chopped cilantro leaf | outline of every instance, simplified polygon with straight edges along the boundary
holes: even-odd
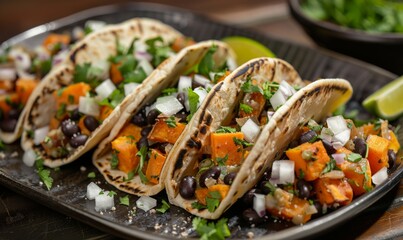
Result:
[[[245,83],[241,86],[241,90],[246,93],[250,93],[257,92],[263,94],[263,93],[262,89],[258,86],[257,85],[253,85],[252,82],[251,78],[249,77]]]
[[[162,205],[161,207],[156,209],[156,211],[160,212],[161,213],[165,213],[170,207],[170,206],[163,198],[162,201]]]
[[[206,202],[208,211],[210,212],[214,212],[215,210],[219,205],[220,201],[219,199],[206,197]]]
[[[250,106],[246,104],[240,103],[240,110],[246,113],[247,114],[249,114],[253,112],[253,108]]]
[[[326,165],[324,169],[321,173],[322,174],[328,173],[329,172],[333,170],[341,170],[337,167],[335,159],[331,158],[329,162],[327,163],[326,164]]]
[[[116,192],[111,190],[111,191],[108,192],[107,196],[112,197],[116,195],[117,193]]]
[[[231,127],[221,126],[216,130],[216,133],[235,133],[236,131],[236,129]]]
[[[162,96],[167,96],[172,95],[172,94],[177,92],[177,89],[175,88],[167,88],[163,90],[162,91]]]
[[[97,72],[101,71],[103,71],[98,68],[93,67],[92,68],[90,63],[85,63],[82,65],[76,65],[73,77],[73,81],[74,83],[83,82],[88,84],[93,88],[97,87],[102,81],[102,80],[97,77]]]
[[[155,67],[159,65],[159,64],[169,57],[172,52],[172,50],[169,46],[165,44],[163,39],[161,37],[157,37],[155,38],[149,39],[145,42],[148,47],[147,51],[153,56],[152,60],[151,64]]]
[[[227,164],[225,164],[228,159],[228,154],[227,154],[223,157],[216,157],[216,160],[219,166],[224,166]]]
[[[194,202],[191,204],[192,208],[199,210],[206,209],[206,206],[198,202]]]
[[[138,153],[135,155],[140,157],[140,162],[138,166],[135,171],[135,173],[138,173],[142,182],[145,183],[149,182],[148,181],[147,177],[145,175],[142,171],[144,165],[147,159],[147,154],[148,150],[146,146],[142,146],[140,150],[140,151],[136,152]]]
[[[52,186],[53,182],[53,178],[51,177],[50,176],[50,171],[46,169],[43,169],[38,172],[39,176],[42,181],[46,186],[48,190],[50,190]]]
[[[208,223],[206,219],[202,219],[202,218],[197,217],[192,220],[192,225],[193,227],[200,237],[200,239],[207,240],[207,239],[218,240],[223,240],[227,237],[231,237],[231,233],[228,227],[226,218],[222,218],[218,221],[216,223],[212,222]]]
[[[129,56],[125,56],[122,60],[122,63],[118,68],[123,77],[124,76],[134,71],[135,67],[137,66],[137,62],[132,55],[127,55]]]
[[[2,140],[0,140],[0,150],[4,150],[5,148],[5,146]]]
[[[138,83],[142,83],[145,78],[146,80],[147,76],[147,75],[143,69],[144,68],[140,68],[142,67],[138,68],[132,72],[130,72],[124,75],[124,83],[129,83],[133,82]]]
[[[112,169],[116,169],[119,163],[119,160],[117,154],[119,153],[115,151],[112,154],[112,156],[110,164]]]
[[[197,107],[199,100],[199,95],[196,93],[190,88],[188,90],[188,97],[189,103],[190,113],[187,117],[187,121],[191,121],[190,120],[195,112],[197,111]]]
[[[217,50],[217,46],[215,45],[211,46],[200,62],[198,66],[198,73],[205,76],[209,76],[209,73],[214,70],[213,69],[215,65],[213,57],[214,54]]]
[[[264,82],[262,87],[263,89],[263,94],[266,100],[270,100],[271,96],[272,97],[279,87],[279,84],[275,82]]]
[[[236,145],[245,147],[245,148],[255,145],[252,143],[250,143],[245,140],[234,137],[233,140]]]
[[[175,128],[177,126],[176,121],[174,116],[172,116],[168,118],[165,120],[165,122],[168,126],[170,128]]]
[[[58,109],[57,110],[56,114],[56,118],[60,119],[66,112],[66,105],[65,103],[61,103]]]
[[[118,204],[122,205],[129,206],[129,196],[127,195],[123,197],[120,197],[119,199],[120,203]]]
[[[347,157],[347,159],[348,161],[356,163],[357,162],[361,160],[362,158],[362,156],[360,154],[356,153],[350,153]]]
[[[276,188],[272,183],[271,184],[268,180],[265,185],[265,187],[266,187],[270,190],[270,194],[274,194],[275,190],[276,192]]]
[[[87,177],[90,178],[95,178],[96,176],[95,172],[91,172],[89,173],[88,173]]]

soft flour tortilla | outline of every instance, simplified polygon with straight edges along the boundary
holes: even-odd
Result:
[[[220,126],[225,125],[232,117],[234,108],[238,105],[240,88],[248,76],[265,81],[272,80],[276,81],[285,80],[293,84],[292,80],[300,81],[293,69],[283,61],[276,59],[264,59],[252,60],[239,68],[226,78],[222,84],[218,85],[211,91],[206,100],[194,117],[191,124],[182,135],[172,150],[173,154],[167,159],[169,163],[166,185],[169,201],[173,204],[181,207],[193,214],[208,219],[217,219],[234,203],[258,182],[267,167],[271,166],[272,162],[279,157],[291,140],[296,136],[295,132],[310,119],[320,120],[337,107],[346,102],[352,94],[352,87],[347,81],[339,79],[319,80],[301,89],[295,94],[281,107],[275,113],[262,130],[254,146],[243,163],[227,195],[221,202],[219,206],[214,212],[210,212],[206,209],[200,210],[195,209],[190,205],[197,200],[186,200],[179,195],[179,183],[184,176],[193,175],[202,149],[209,144],[210,133],[215,132]],[[188,146],[202,146],[199,148]]]
[[[164,185],[165,179],[164,170],[168,165],[166,160],[159,179],[159,183],[155,185],[142,183],[140,178],[137,174],[132,180],[124,181],[127,176],[127,174],[119,170],[112,170],[110,164],[112,156],[111,143],[114,140],[126,123],[130,122],[132,116],[136,114],[145,104],[150,103],[160,96],[163,89],[174,86],[178,83],[179,77],[189,70],[192,67],[200,62],[212,46],[217,46],[217,49],[213,56],[214,62],[216,66],[220,66],[225,63],[228,58],[233,58],[232,52],[225,43],[214,41],[206,41],[191,46],[184,49],[171,61],[166,65],[167,73],[163,78],[155,79],[150,79],[141,90],[139,89],[137,94],[130,97],[130,105],[124,110],[120,116],[120,120],[115,124],[108,137],[100,143],[93,156],[93,163],[104,176],[109,183],[119,189],[128,193],[138,195],[155,195],[164,189]],[[171,150],[168,157],[172,152]]]
[[[112,25],[91,34],[75,45],[69,54],[68,58],[58,67],[48,74],[32,94],[27,104],[22,135],[21,145],[24,150],[33,149],[44,161],[44,165],[51,167],[57,167],[64,165],[73,161],[92,148],[100,141],[107,136],[112,127],[118,120],[123,110],[128,103],[127,99],[133,99],[139,92],[133,92],[122,101],[94,132],[93,131],[84,145],[72,150],[72,152],[67,158],[53,159],[49,158],[40,147],[34,145],[33,139],[29,133],[39,128],[49,125],[51,118],[55,113],[55,104],[53,93],[63,87],[70,85],[73,81],[73,73],[76,65],[86,63],[90,63],[96,66],[101,67],[106,63],[108,58],[116,54],[116,41],[119,40],[119,44],[127,49],[134,38],[142,39],[146,40],[160,36],[167,42],[171,42],[175,39],[183,35],[171,27],[153,19],[136,18],[117,25]],[[169,60],[164,62],[150,74],[144,82],[151,78],[157,80],[165,77],[167,65],[169,66]],[[147,84],[143,84],[136,89],[142,89]]]

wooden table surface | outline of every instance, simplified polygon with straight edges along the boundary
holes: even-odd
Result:
[[[282,0],[215,0],[194,1],[176,0],[157,0],[156,2],[181,7],[191,11],[205,14],[210,17],[230,24],[249,27],[262,33],[317,48],[296,22],[292,19],[288,12],[286,1]],[[69,236],[78,239],[114,239],[115,237],[111,235],[53,211],[4,187],[0,186],[0,239],[16,239],[16,236],[21,236],[21,231],[27,233],[26,239],[63,239],[63,232],[69,231]],[[335,239],[403,239],[403,180],[394,189],[364,212],[347,222],[318,238]],[[99,0],[71,1],[49,0],[15,0],[11,1],[0,1],[0,42],[6,40],[14,35],[30,28],[77,12],[88,8],[108,4],[126,2],[125,0]],[[30,219],[42,219],[43,221],[30,222]]]

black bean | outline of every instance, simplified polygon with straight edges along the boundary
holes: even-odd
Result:
[[[74,121],[79,121],[81,117],[81,115],[78,109],[79,108],[77,108],[73,110],[70,115],[70,119]]]
[[[19,109],[17,109],[14,108],[10,110],[8,116],[9,119],[18,119],[19,116],[21,112]]]
[[[140,150],[142,146],[148,147],[148,140],[146,136],[144,136],[141,138],[140,139],[136,144],[136,147]]]
[[[323,215],[322,208],[322,204],[317,201],[316,202],[315,200],[314,205],[317,211],[317,213],[312,215],[314,217],[320,216]]]
[[[158,150],[164,154],[166,154],[166,149],[165,151],[166,146],[170,143],[155,143],[151,145],[151,148]]]
[[[360,138],[356,138],[353,140],[354,146],[354,151],[352,151],[359,154],[363,157],[367,156],[366,155],[367,149],[367,145],[364,139]]]
[[[152,111],[151,109],[147,116],[147,123],[151,125],[155,124],[157,118],[160,113],[159,112],[157,109],[153,109]]]
[[[259,187],[262,193],[264,194],[268,194],[272,191],[271,190],[268,186],[267,183],[268,185],[269,181],[263,181],[261,182]]]
[[[322,139],[322,142],[325,148],[328,155],[330,155],[336,153],[336,151],[337,151],[329,141]]]
[[[2,121],[1,120],[0,126],[1,130],[5,132],[13,132],[17,124],[17,119],[6,119]]]
[[[78,125],[74,122],[69,119],[65,119],[61,124],[61,129],[64,135],[68,137],[73,137],[74,134],[76,134],[80,133],[80,129]]]
[[[69,142],[72,147],[75,148],[76,148],[85,144],[88,138],[88,136],[83,134],[79,134],[81,135],[76,135],[71,138]]]
[[[179,94],[178,92],[177,98],[180,103],[184,106],[185,106],[185,98],[186,100],[185,93],[184,92],[180,92]]]
[[[249,208],[245,210],[244,210],[242,214],[242,217],[247,223],[252,224],[259,224],[264,222],[264,218],[260,217],[253,208]]]
[[[388,160],[389,158],[388,162],[389,166],[390,169],[394,167],[396,160],[396,154],[393,150],[389,149],[388,152]]]
[[[174,117],[179,118],[179,122],[186,122],[186,117],[187,119],[188,114],[184,112],[180,112],[174,115],[176,116]]]
[[[204,89],[204,85],[198,82],[194,81],[192,81],[192,89],[194,89],[198,87],[203,87]]]
[[[147,126],[147,127],[142,128],[141,132],[141,136],[148,136],[152,129],[152,127],[151,126]]]
[[[205,183],[205,182],[208,178],[212,178],[216,180],[219,178],[221,171],[221,170],[218,166],[214,166],[212,167],[201,174],[199,179],[199,183],[200,187],[206,188],[207,187]]]
[[[310,142],[312,140],[317,137],[317,135],[315,131],[311,130],[310,130],[306,132],[301,135],[299,139],[299,144],[302,144],[306,142]]]
[[[92,132],[93,131],[99,126],[99,122],[98,121],[95,117],[91,116],[86,116],[84,119],[84,124],[87,129]]]
[[[231,185],[235,179],[235,178],[237,174],[237,172],[230,172],[232,173],[228,173],[224,178],[224,183],[228,185]]]
[[[250,207],[254,205],[253,204],[254,194],[256,193],[258,194],[262,192],[258,189],[254,188],[250,190],[246,193],[244,195],[242,198],[242,200],[246,205],[246,206]]]
[[[197,184],[195,177],[191,176],[185,176],[181,181],[179,187],[179,192],[182,197],[186,199],[190,199],[194,198],[194,195],[196,190]]]
[[[262,179],[264,181],[269,181],[271,177],[271,168],[267,168],[263,174]]]
[[[303,199],[308,199],[308,198],[310,195],[310,189],[311,187],[309,183],[302,179],[299,179],[297,182],[297,196]]]
[[[131,122],[136,125],[139,126],[146,126],[147,124],[146,118],[145,115],[146,114],[142,111],[140,111],[133,116]]]

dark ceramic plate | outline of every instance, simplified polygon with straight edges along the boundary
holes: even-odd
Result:
[[[284,59],[293,65],[305,79],[315,79],[321,77],[338,77],[350,80],[354,88],[354,97],[349,106],[354,107],[369,94],[397,76],[370,65],[343,57],[282,41],[247,30],[221,24],[179,9],[159,5],[141,4],[124,5],[101,7],[76,14],[70,17],[37,27],[21,34],[3,43],[2,47],[6,47],[12,44],[21,43],[32,46],[40,43],[46,34],[50,31],[61,32],[65,30],[69,30],[78,25],[82,26],[87,19],[97,19],[112,23],[120,22],[133,17],[149,17],[159,19],[196,40],[219,39],[231,35],[243,35],[257,40],[266,45],[276,53],[278,57]],[[131,237],[146,238],[174,238],[186,236],[196,237],[195,233],[191,228],[191,216],[183,210],[173,206],[166,214],[146,213],[139,209],[131,221],[128,216],[128,212],[135,204],[137,197],[130,196],[130,207],[116,204],[116,211],[107,212],[102,215],[94,210],[94,201],[85,200],[86,186],[92,181],[98,181],[103,189],[118,191],[115,201],[126,194],[120,192],[105,183],[98,172],[95,180],[87,178],[87,174],[92,171],[97,172],[91,163],[91,152],[83,156],[76,162],[50,173],[54,179],[53,188],[49,192],[42,186],[34,169],[24,165],[21,159],[23,154],[17,143],[6,147],[6,158],[0,161],[0,183],[5,186],[55,210],[113,234],[127,238]],[[282,239],[311,237],[349,219],[367,208],[388,192],[400,181],[403,171],[403,164],[400,164],[390,175],[387,182],[377,187],[372,191],[356,199],[349,205],[308,223],[303,226],[297,226],[284,222],[276,222],[272,221],[252,228],[248,226],[243,222],[237,209],[240,203],[235,204],[223,217],[229,218],[229,225],[233,238],[247,238],[247,232],[253,232],[255,237],[260,237],[274,239]],[[156,197],[160,204],[162,199],[167,199],[164,192]],[[403,130],[399,134],[399,141],[403,142]],[[16,157],[14,152],[20,153]],[[79,170],[85,167],[85,171]],[[398,121],[403,122],[403,118]]]

